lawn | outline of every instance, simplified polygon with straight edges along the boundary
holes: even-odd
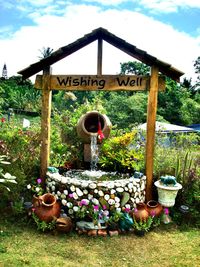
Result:
[[[184,230],[173,225],[162,225],[148,233],[143,237],[138,237],[132,233],[111,237],[95,237],[79,236],[74,232],[67,234],[59,234],[54,232],[46,233],[39,233],[36,229],[30,222],[26,221],[22,223],[15,220],[11,222],[1,218],[0,223],[0,267],[18,266],[57,267],[62,266],[79,267],[107,266],[124,267],[128,266],[132,267],[149,266],[153,267],[160,266],[166,267],[175,266],[195,267],[199,266],[200,258],[200,239],[199,230],[195,229],[190,229]]]

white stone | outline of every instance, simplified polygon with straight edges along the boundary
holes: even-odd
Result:
[[[55,191],[55,186],[53,184],[51,187],[52,192],[53,191]]]
[[[75,192],[76,188],[73,184],[72,186],[71,184],[70,189],[72,192]]]
[[[94,189],[98,186],[94,183],[90,183],[89,186],[90,189]]]
[[[98,189],[95,189],[94,192],[96,195],[98,193]]]
[[[74,192],[73,195],[73,197],[76,201],[78,198],[78,197],[77,193]]]
[[[135,198],[133,198],[131,196],[130,200],[133,202],[131,203],[135,203]]]
[[[83,196],[83,192],[77,187],[76,188],[76,192],[79,197]]]
[[[117,186],[116,191],[121,193],[124,192],[124,188],[120,187],[118,187]]]
[[[73,209],[74,212],[76,212],[80,209],[79,208],[78,206],[74,206]]]
[[[113,189],[115,187],[114,182],[109,182],[107,185],[108,189]]]
[[[123,190],[128,191],[129,190],[127,186],[123,188],[125,189]]]
[[[133,188],[133,184],[131,183],[129,183],[128,186],[129,189],[132,189]]]
[[[57,191],[57,196],[61,196],[61,192],[59,191]]]
[[[68,190],[64,190],[63,192],[67,197],[68,193]]]
[[[138,191],[137,190],[136,186],[134,186],[133,189],[134,192]]]
[[[109,205],[114,205],[115,203],[116,202],[112,199],[109,199],[108,202]]]
[[[73,206],[74,205],[70,202],[66,202],[68,203],[66,204],[68,208],[72,208]]]
[[[86,189],[84,189],[83,192],[84,195],[87,195],[88,194],[88,190]]]
[[[99,200],[95,198],[93,198],[92,201],[94,205],[99,205]]]
[[[88,186],[88,182],[87,181],[83,181],[81,184],[82,189],[83,188],[87,188]]]
[[[120,202],[120,198],[118,197],[116,197],[114,198],[115,202],[119,203]]]
[[[115,189],[111,189],[110,193],[113,194],[115,194],[116,190]]]
[[[104,192],[101,190],[99,190],[98,193],[100,197],[104,196]]]
[[[135,201],[136,205],[137,204],[140,202],[141,202],[139,198],[137,197]]]
[[[67,184],[68,180],[66,177],[62,176],[61,183],[63,184]]]
[[[109,194],[105,194],[107,195],[104,195],[104,198],[107,202],[110,198],[110,195]]]
[[[93,195],[89,194],[88,193],[88,198],[90,201],[93,197]]]
[[[73,213],[73,209],[69,209],[68,212],[71,216]]]
[[[131,189],[128,190],[130,194],[131,193],[134,191]]]
[[[60,199],[66,199],[66,196],[63,192],[60,197],[62,198]]]
[[[115,203],[115,208],[119,208],[120,207],[120,203],[116,202],[118,203]]]
[[[125,208],[130,209],[131,209],[131,208],[130,204],[126,204],[125,207]]]
[[[62,201],[61,202],[64,207],[65,205],[66,207],[67,203],[66,199],[62,199]]]
[[[140,190],[141,189],[142,192],[145,188],[145,183],[143,181],[141,184]]]

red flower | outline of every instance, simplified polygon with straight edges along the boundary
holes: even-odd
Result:
[[[99,120],[98,125],[98,132],[97,130],[98,138],[101,142],[102,140],[102,139],[106,138],[105,137],[101,129],[101,124]]]
[[[2,124],[3,123],[7,120],[3,117],[1,119]]]

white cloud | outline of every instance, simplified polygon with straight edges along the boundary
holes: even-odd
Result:
[[[67,45],[95,29],[99,27],[104,27],[112,33],[152,55],[171,64],[175,67],[185,72],[188,78],[194,75],[193,61],[199,56],[200,43],[198,38],[194,38],[183,32],[176,31],[173,27],[160,22],[139,13],[125,10],[117,10],[113,9],[103,10],[98,7],[87,5],[74,5],[70,4],[64,11],[62,16],[49,15],[39,16],[37,12],[34,15],[35,26],[24,26],[12,36],[12,39],[0,40],[0,68],[6,62],[9,76],[16,75],[17,71],[21,70],[27,67],[31,64],[39,60],[40,52],[38,51],[44,47],[50,47],[56,50],[60,47]],[[53,73],[66,74],[96,74],[97,44],[93,43],[68,57],[53,65]],[[113,47],[105,44],[103,54],[103,74],[115,74],[120,72],[120,62],[124,62],[134,59]]]
[[[132,1],[137,2],[145,7],[150,9],[154,12],[156,11],[168,13],[175,12],[177,12],[179,8],[200,8],[200,1],[198,0],[134,0]]]

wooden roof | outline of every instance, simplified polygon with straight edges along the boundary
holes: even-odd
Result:
[[[150,66],[154,65],[158,67],[160,72],[174,80],[179,81],[180,76],[184,74],[183,72],[174,68],[168,63],[164,62],[149,54],[145,51],[139,49],[135,46],[118,37],[110,32],[103,28],[97,28],[90,33],[80,38],[74,42],[65,46],[60,48],[49,56],[33,64],[17,73],[22,75],[24,79],[28,78],[33,75],[43,70],[47,67],[68,56],[96,40],[103,40],[138,60]]]

